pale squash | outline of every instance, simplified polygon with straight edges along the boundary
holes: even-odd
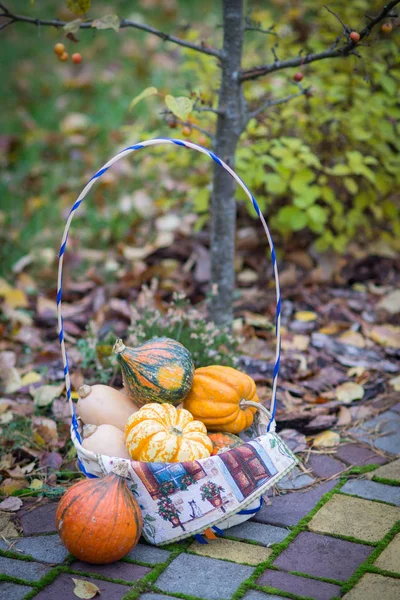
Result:
[[[246,374],[231,367],[213,365],[196,369],[193,381],[192,389],[184,401],[184,408],[188,410],[196,420],[202,421],[209,431],[226,432],[236,434],[247,428],[252,424],[256,408],[247,403],[259,403],[254,380]]]
[[[84,430],[84,438],[81,445],[86,449],[95,453],[109,456],[129,459],[130,457],[125,445],[125,436],[123,431],[112,425],[103,424],[98,426],[94,426],[90,425],[89,435],[85,435],[85,427]]]
[[[130,400],[128,396],[106,385],[97,384],[92,386],[84,385],[80,387],[78,391],[79,399],[77,403],[77,412],[82,421],[86,424],[101,425],[105,424],[112,425],[125,432],[125,426],[130,416],[138,410],[138,407]]]
[[[189,351],[180,343],[172,339],[164,337],[150,340],[135,348],[128,348],[121,340],[117,340],[113,350],[116,354],[121,368],[124,385],[130,398],[140,406],[152,402],[162,403],[167,402],[176,405],[180,404],[189,392],[193,381],[194,365]]]
[[[207,430],[203,423],[193,420],[193,416],[186,409],[176,409],[173,405],[152,403],[144,406],[136,413],[130,417],[126,426],[126,443],[127,449],[132,459],[145,462],[174,462],[193,461],[210,456],[213,448],[211,440],[207,437]]]

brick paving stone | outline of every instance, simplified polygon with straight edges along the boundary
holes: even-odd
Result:
[[[346,581],[354,572],[360,564],[364,562],[373,551],[373,547],[308,532],[301,532],[277,558],[273,564],[283,570],[301,572],[312,576],[342,581]]]
[[[202,556],[206,556],[217,559],[228,560],[238,563],[256,565],[266,561],[270,557],[272,550],[261,546],[234,541],[223,538],[219,538],[207,544],[202,544],[196,541],[189,546],[188,550]]]
[[[28,581],[38,581],[49,572],[50,568],[38,563],[12,559],[0,556],[0,573],[12,577]]]
[[[281,490],[294,490],[302,488],[309,485],[313,483],[314,478],[309,475],[304,473],[299,469],[295,467],[289,474],[284,477],[277,483],[277,487]]]
[[[396,412],[400,413],[400,402],[398,402],[398,403],[394,405],[391,409],[392,410]]]
[[[383,464],[387,463],[387,459],[377,454],[371,449],[355,443],[347,443],[349,444],[340,445],[337,450],[335,457],[350,465],[357,466],[362,466],[370,464]]]
[[[252,521],[267,524],[287,526],[294,526],[314,508],[324,494],[328,492],[337,484],[337,480],[323,483],[316,487],[307,491],[288,493],[287,494],[266,499],[261,509],[252,519]],[[271,501],[271,505],[266,504]]]
[[[267,570],[256,580],[256,584],[276,588],[283,591],[292,593],[300,596],[304,596],[318,600],[327,600],[340,595],[340,586],[324,582],[289,574],[284,572],[275,571],[271,570]]]
[[[57,577],[54,581],[35,596],[35,600],[77,600],[77,596],[73,592],[75,586],[73,579],[80,579],[85,581],[89,581],[97,586],[100,590],[100,596],[96,596],[95,598],[101,598],[105,600],[120,600],[132,589],[129,586],[90,578],[73,574],[69,574],[63,573]]]
[[[56,533],[55,535],[21,538],[13,542],[11,546],[2,540],[0,543],[0,549],[31,556],[38,561],[51,564],[58,564],[63,562],[69,554],[65,547],[63,545],[59,536]]]
[[[282,596],[278,596],[266,593],[256,590],[250,590],[243,596],[242,600],[284,600]]]
[[[307,527],[312,531],[351,537],[364,541],[375,542],[381,540],[400,518],[400,508],[341,494],[335,494],[328,501],[312,518]]]
[[[380,569],[389,571],[400,574],[400,534],[399,532],[389,544],[383,551],[374,563],[375,566],[380,568]]]
[[[383,479],[387,479],[400,482],[400,459],[398,459],[378,468],[370,473],[366,474],[368,478],[378,477]]]
[[[0,582],[0,600],[22,600],[28,592],[32,591],[32,588],[27,586],[13,583],[4,582]]]
[[[377,448],[392,454],[400,454],[400,414],[394,411],[387,411],[368,421],[359,426],[348,431],[362,441],[372,444]]]
[[[89,564],[81,561],[74,561],[70,566],[71,570],[82,571],[91,574],[98,574],[113,579],[120,579],[126,581],[135,581],[143,577],[152,570],[149,567],[141,566],[131,563],[125,562],[115,562],[110,564],[102,565]]]
[[[389,485],[367,480],[354,480],[350,481],[347,481],[345,485],[341,488],[341,492],[351,495],[355,495],[370,500],[378,500],[399,506],[400,506],[400,487]]]
[[[125,558],[136,561],[147,563],[153,565],[160,563],[164,563],[170,556],[171,552],[163,549],[148,545],[139,543],[138,545],[125,556]]]
[[[18,512],[18,516],[23,528],[23,532],[25,536],[44,533],[56,532],[55,520],[55,516],[58,504],[55,502],[51,502],[38,507],[30,511],[30,505]]]
[[[154,585],[163,591],[173,593],[191,595],[209,600],[229,600],[241,583],[251,576],[254,571],[253,567],[245,566],[201,556],[196,556],[183,553],[176,557],[172,562],[158,578]]]
[[[343,596],[343,600],[376,600],[380,599],[385,600],[398,600],[399,596],[399,581],[400,580],[370,573],[366,573],[358,582],[355,587],[351,589],[348,593]]]
[[[243,540],[249,540],[257,542],[264,546],[269,546],[273,544],[279,543],[285,539],[289,534],[290,530],[284,528],[268,525],[252,522],[254,521],[246,521],[225,531],[227,535]]]
[[[308,461],[305,465],[307,469],[311,469],[313,473],[318,477],[323,478],[327,478],[338,474],[348,468],[348,466],[340,461],[327,455],[321,454],[311,454]]]

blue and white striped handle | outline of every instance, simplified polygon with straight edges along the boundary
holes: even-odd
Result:
[[[276,347],[276,353],[273,377],[272,395],[270,409],[271,419],[268,427],[268,431],[274,420],[276,409],[276,400],[277,380],[279,371],[281,338],[280,329],[281,303],[279,280],[275,250],[267,224],[254,197],[242,180],[229,166],[211,151],[191,142],[184,140],[164,138],[155,138],[127,147],[112,158],[93,176],[85,187],[72,207],[65,226],[60,249],[59,258],[57,293],[58,328],[63,362],[67,396],[70,406],[74,428],[77,432],[77,424],[74,406],[71,397],[71,387],[67,354],[65,346],[63,322],[61,311],[62,301],[62,286],[63,262],[70,226],[75,213],[82,202],[96,181],[116,162],[130,153],[148,146],[167,144],[193,149],[208,156],[228,172],[242,188],[252,203],[257,214],[261,221],[269,243],[272,260],[276,291],[276,336],[277,340]]]

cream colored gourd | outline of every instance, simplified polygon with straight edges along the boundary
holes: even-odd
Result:
[[[105,424],[114,426],[125,432],[125,426],[130,416],[138,411],[138,407],[124,394],[107,385],[97,384],[92,386],[84,385],[80,387],[78,391],[79,399],[77,403],[77,412],[83,423],[97,425],[97,426]]]
[[[125,443],[125,436],[123,432],[115,426],[106,424],[104,424],[97,426],[90,425],[84,427],[84,438],[81,445],[86,449],[95,453],[122,458],[129,459],[130,455],[127,451]],[[86,433],[90,434],[86,437]]]

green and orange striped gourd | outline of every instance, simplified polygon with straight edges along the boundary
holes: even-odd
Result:
[[[169,403],[175,406],[179,405],[187,396],[192,386],[194,371],[194,365],[189,351],[181,343],[166,337],[161,337],[150,340],[135,348],[126,347],[121,339],[116,341],[113,350],[121,367],[124,385],[129,396],[134,403],[140,406],[150,403]]]

